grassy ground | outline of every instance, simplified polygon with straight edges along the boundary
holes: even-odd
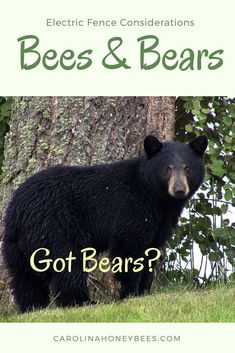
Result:
[[[123,301],[119,301],[109,304],[102,304],[91,306],[72,308],[67,309],[51,308],[22,315],[7,312],[0,314],[0,321],[3,322],[235,322],[235,287],[221,287],[204,290],[189,290],[185,289],[169,290],[160,293],[139,298],[133,298]]]

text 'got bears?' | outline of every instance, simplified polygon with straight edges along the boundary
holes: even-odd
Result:
[[[121,272],[127,272],[131,270],[134,272],[141,272],[144,268],[144,258],[142,257],[135,259],[131,257],[123,259],[120,257],[116,257],[111,260],[105,256],[99,260],[95,259],[96,253],[96,249],[89,247],[81,250],[82,258],[82,264],[83,272],[92,272],[98,268],[102,272],[106,272],[110,271],[114,273]],[[30,264],[33,270],[37,272],[44,272],[52,268],[56,272],[60,272],[65,271],[72,272],[72,263],[78,259],[74,256],[71,250],[67,258],[57,258],[53,260],[52,258],[48,258],[50,254],[49,249],[45,248],[39,248],[33,252],[30,258]],[[160,258],[161,254],[160,250],[156,248],[150,248],[146,250],[144,254],[149,258],[148,263],[149,271],[153,272],[152,263]],[[41,259],[43,255],[44,259]]]

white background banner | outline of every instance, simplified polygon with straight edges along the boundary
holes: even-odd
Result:
[[[234,324],[196,324],[190,323],[174,324],[170,323],[158,324],[93,324],[89,323],[75,324],[63,324],[59,323],[47,324],[30,323],[32,324],[0,324],[0,331],[1,349],[4,347],[3,351],[12,352],[20,350],[25,353],[33,352],[35,353],[48,352],[52,353],[77,352],[115,353],[128,352],[142,353],[146,351],[149,353],[161,352],[162,353],[189,353],[207,352],[220,353],[226,350],[230,351],[234,345]]]
[[[85,95],[147,95],[194,95],[199,96],[234,95],[235,67],[234,63],[235,51],[233,36],[235,29],[234,12],[235,8],[234,0],[206,0],[189,1],[185,0],[158,0],[132,1],[120,0],[116,2],[108,0],[97,0],[38,1],[26,0],[18,1],[8,0],[2,4],[0,30],[2,36],[0,63],[1,95],[46,95]],[[115,37],[120,37],[123,43],[116,49],[115,53],[121,61],[125,59],[129,68],[120,67],[115,69],[109,69],[103,66],[102,61],[109,54],[108,40]],[[17,39],[30,35],[36,36],[40,41],[35,48],[36,53],[24,53],[25,64],[29,65],[39,57],[39,64],[31,70],[21,69],[20,57],[22,40]],[[146,53],[144,59],[147,65],[154,64],[159,56],[159,63],[151,69],[141,69],[140,51],[142,42],[137,39],[144,36],[155,36],[160,41],[154,50],[158,53]],[[76,66],[85,64],[85,59],[79,60],[78,56],[86,50],[93,50],[88,56],[92,62],[88,68],[81,70]],[[215,66],[219,59],[209,59],[209,55],[223,59],[223,65],[210,71],[209,65]],[[110,55],[105,59],[108,64],[118,63],[114,56]],[[149,39],[144,42],[146,47],[151,46],[154,40]],[[30,48],[30,40],[25,40],[25,47]],[[44,64],[52,67],[57,66],[53,69],[45,69]],[[68,67],[75,66],[66,70],[62,67],[63,63]],[[117,46],[118,41],[111,44],[113,48]],[[67,50],[65,57],[61,59],[62,53]],[[171,68],[166,70],[164,63]],[[49,49],[54,51],[46,54]],[[181,63],[188,58],[188,62]]]

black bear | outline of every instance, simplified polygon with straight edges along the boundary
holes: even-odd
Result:
[[[142,257],[147,261],[144,252],[151,247],[161,247],[171,235],[172,229],[176,224],[186,202],[197,190],[203,181],[204,173],[203,155],[207,146],[207,138],[203,135],[187,143],[160,142],[156,137],[149,135],[144,140],[145,156],[117,162],[92,166],[58,166],[36,173],[21,184],[14,194],[7,209],[5,219],[5,233],[3,243],[3,255],[11,280],[10,284],[17,304],[22,312],[48,306],[50,293],[54,296],[57,304],[61,306],[81,305],[89,302],[86,273],[82,269],[82,265],[79,255],[76,264],[71,272],[67,271],[57,272],[51,270],[41,273],[34,271],[30,265],[30,257],[37,248],[49,248],[51,258],[66,258],[71,250],[77,255],[86,247],[94,247],[98,254],[107,250],[111,260],[115,257],[136,259]],[[128,271],[116,274],[116,280],[120,281],[120,297],[124,298],[130,295],[140,295],[151,286],[153,276],[146,265],[141,272]]]

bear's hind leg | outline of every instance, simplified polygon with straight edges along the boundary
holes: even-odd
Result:
[[[52,294],[55,299],[57,306],[68,307],[78,305],[82,305],[90,302],[87,285],[87,278],[86,274],[78,269],[73,269],[71,273],[65,272],[57,273],[53,276],[51,284]]]
[[[17,304],[19,308],[22,313],[35,309],[39,309],[47,307],[49,303],[49,288],[45,281],[42,281],[40,277],[36,275],[31,271],[17,270],[19,271],[15,271],[11,278],[11,282],[10,284],[15,303]]]
[[[9,274],[10,282],[10,286],[14,299],[14,301],[17,305],[22,313],[30,310],[42,308],[46,307],[49,303],[49,290],[48,281],[46,277],[34,271],[29,265],[29,261],[19,247],[18,243],[14,241],[13,235],[8,231],[6,229],[6,234],[4,238],[2,252],[3,257],[5,266]]]

